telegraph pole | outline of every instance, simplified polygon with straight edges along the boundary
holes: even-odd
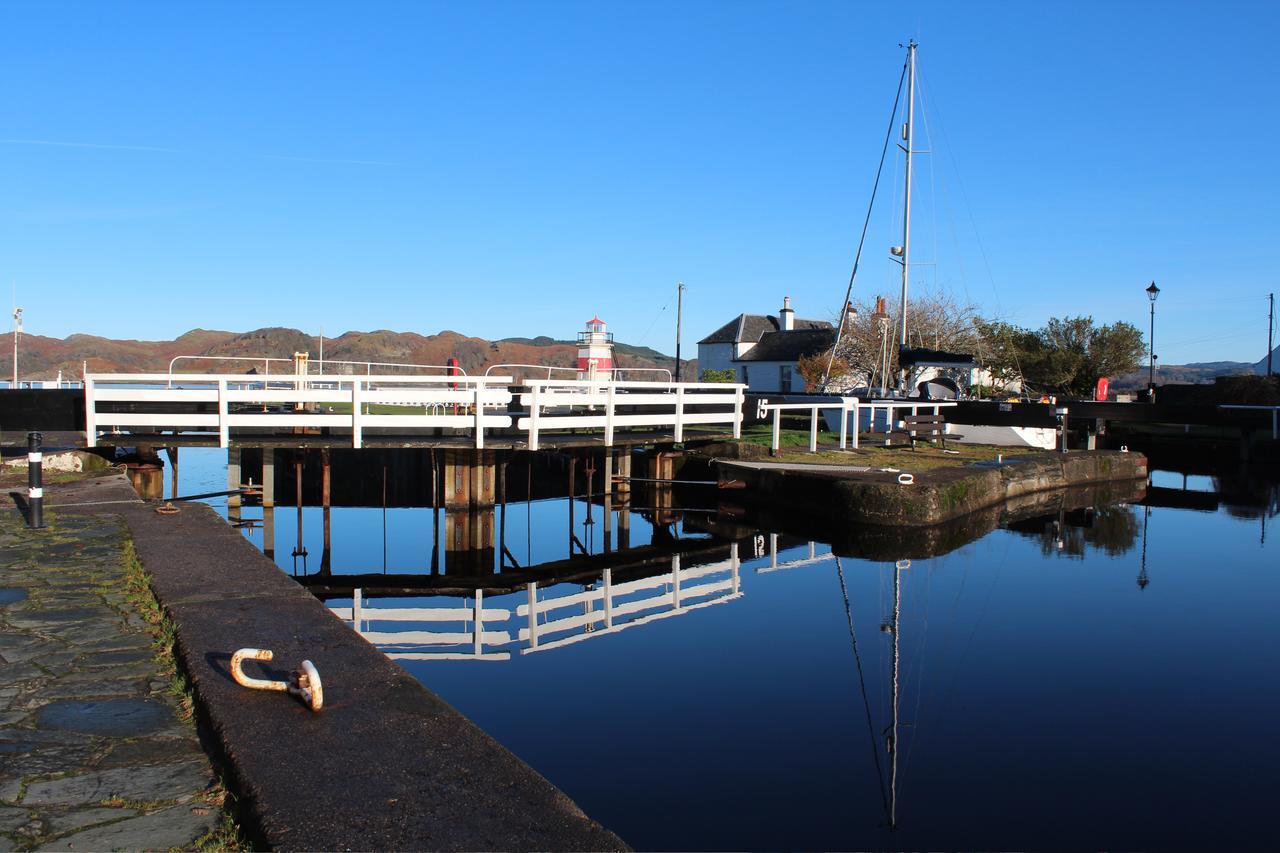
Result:
[[[19,381],[18,354],[19,348],[19,338],[22,331],[22,319],[23,309],[15,306],[13,310],[13,366],[12,383],[11,388],[17,389]]]
[[[1274,316],[1274,293],[1269,293],[1269,315],[1268,334],[1267,357],[1267,377],[1273,376],[1272,364]]]
[[[682,282],[678,282],[677,308],[676,345],[675,362],[675,381],[681,381],[681,334],[682,312],[682,297],[686,287]]]

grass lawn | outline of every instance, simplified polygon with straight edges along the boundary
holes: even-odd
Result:
[[[828,432],[818,432],[818,450],[815,454],[808,451],[810,432],[806,429],[783,429],[780,435],[780,455],[772,458],[778,461],[810,464],[861,465],[875,467],[890,467],[905,470],[924,470],[942,467],[953,467],[980,461],[995,460],[999,454],[1006,458],[1037,451],[1030,447],[1000,447],[985,445],[949,443],[945,452],[936,445],[921,443],[914,449],[906,447],[886,447],[863,441],[859,450],[839,450],[837,436]],[[772,430],[770,425],[756,425],[743,430],[742,442],[769,448],[772,444]]]

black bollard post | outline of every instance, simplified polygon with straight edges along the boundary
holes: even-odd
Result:
[[[27,520],[29,529],[40,529],[44,527],[43,516],[42,461],[42,434],[38,432],[28,432],[28,499],[29,503]]]

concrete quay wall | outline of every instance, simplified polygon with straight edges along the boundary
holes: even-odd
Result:
[[[782,505],[837,522],[873,525],[922,526],[943,523],[1024,495],[1056,489],[1122,480],[1145,479],[1148,473],[1147,458],[1139,453],[1116,451],[1080,451],[1066,454],[1051,452],[1015,456],[999,464],[979,464],[914,473],[914,482],[906,486],[898,482],[898,473],[874,471],[826,470],[818,466],[791,466],[776,463],[717,460],[721,478],[743,480],[747,487],[739,493],[751,501]]]

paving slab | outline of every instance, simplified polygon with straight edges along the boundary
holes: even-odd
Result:
[[[177,806],[162,811],[113,823],[65,836],[36,848],[45,851],[126,850],[161,850],[175,848],[186,848],[217,825],[219,818],[216,812],[208,809],[193,809],[187,806]]]
[[[82,733],[131,737],[151,733],[167,725],[172,719],[172,709],[163,703],[152,699],[104,699],[58,701],[42,707],[37,713],[37,724],[45,729],[73,731]],[[87,686],[82,689],[91,695],[95,687]]]
[[[155,658],[151,638],[126,602],[124,551],[128,531],[117,517],[47,513],[48,529],[28,532],[12,507],[0,511],[0,590],[22,589],[23,596],[7,595],[0,611],[0,775],[0,850],[29,850],[46,844],[80,850],[145,847],[189,844],[221,818],[222,810],[200,801],[200,816],[188,805],[170,809],[174,803],[194,800],[207,791],[214,776],[192,724],[181,721],[165,675]],[[141,819],[139,809],[103,808],[102,800],[114,797],[144,802],[159,810],[131,833],[112,829],[117,821]],[[143,840],[142,829],[156,841]]]
[[[155,766],[124,767],[103,771],[84,773],[52,780],[28,784],[21,802],[24,806],[94,804],[117,798],[135,801],[165,801],[189,798],[207,788],[212,779],[208,763],[203,759],[196,761],[188,760],[180,763]]]

